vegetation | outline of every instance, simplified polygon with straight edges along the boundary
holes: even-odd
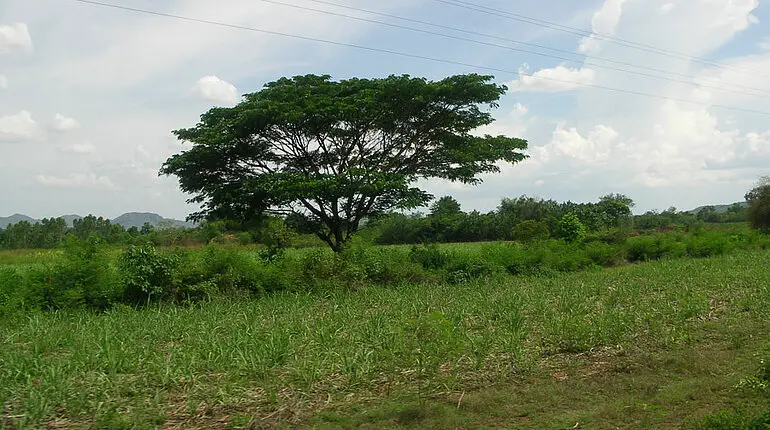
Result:
[[[416,281],[391,287],[356,289],[328,288],[319,293],[284,293],[253,302],[232,297],[185,307],[157,305],[142,309],[116,307],[104,313],[77,311],[7,315],[0,320],[0,399],[5,426],[38,426],[123,428],[162,425],[179,427],[306,425],[329,427],[364,425],[372,427],[482,427],[569,428],[578,423],[584,428],[646,427],[669,428],[688,422],[695,428],[738,428],[715,426],[720,422],[748,423],[767,413],[768,393],[762,390],[762,360],[770,357],[768,253],[736,253],[707,260],[671,260],[576,274],[514,278],[492,275],[482,282],[424,284]],[[312,262],[317,256],[310,252],[303,261]]]
[[[748,206],[746,211],[748,220],[753,228],[765,231],[770,231],[770,177],[763,177],[752,190],[749,191],[745,196]]]
[[[246,95],[241,103],[232,108],[214,108],[202,115],[196,127],[174,131],[179,139],[193,144],[192,148],[167,160],[160,173],[178,176],[183,191],[195,195],[190,201],[202,204],[202,209],[193,219],[234,219],[251,222],[266,213],[297,216],[336,252],[340,253],[365,218],[396,209],[412,209],[428,203],[433,196],[415,186],[417,179],[438,178],[474,184],[480,182],[479,174],[499,171],[499,162],[517,163],[525,158],[526,140],[501,136],[476,136],[470,132],[493,121],[492,114],[481,107],[494,107],[507,88],[491,83],[492,77],[472,74],[449,77],[437,82],[405,76],[392,76],[382,79],[351,79],[334,82],[327,76],[297,76],[266,84],[261,91]]]

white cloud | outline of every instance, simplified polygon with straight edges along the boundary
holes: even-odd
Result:
[[[618,137],[618,133],[610,126],[598,125],[584,137],[574,128],[567,129],[566,131],[561,123],[554,132],[551,143],[547,146],[548,150],[552,150],[556,155],[565,156],[590,164],[606,162],[610,159],[611,146]]]
[[[28,29],[27,24],[23,23],[11,23],[13,24],[0,25],[0,54],[4,54],[19,50],[28,52],[32,50],[33,46],[31,38]]]
[[[522,69],[519,70],[519,79],[511,82],[507,85],[512,92],[537,92],[550,93],[566,91],[580,88],[593,82],[596,73],[591,69],[584,68],[576,69],[561,65],[554,68],[541,69],[529,75]]]
[[[0,117],[0,140],[25,140],[35,137],[38,131],[38,127],[36,122],[32,117],[31,113],[25,110],[23,110],[16,114],[4,116]]]
[[[58,113],[54,115],[53,122],[53,126],[54,130],[63,132],[75,130],[81,127],[80,123],[73,118],[67,117]]]
[[[233,85],[215,76],[206,76],[199,79],[194,87],[194,91],[196,95],[204,100],[219,103],[226,105],[232,105],[237,104],[239,98],[237,88]]]
[[[758,47],[763,50],[770,50],[770,37],[766,38],[765,38],[757,44]]]
[[[580,52],[593,52],[597,51],[600,45],[601,36],[613,35],[619,23],[622,13],[622,6],[628,0],[606,0],[602,7],[593,15],[592,22],[592,32],[600,36],[598,38],[592,35],[583,39],[579,46]]]
[[[61,150],[64,152],[76,154],[91,154],[96,152],[95,146],[89,142],[84,142],[82,143],[78,143],[62,147]]]
[[[498,119],[490,125],[478,129],[475,134],[482,136],[486,134],[493,135],[502,135],[518,137],[525,137],[530,126],[538,118],[528,115],[530,108],[520,103],[516,103],[511,111],[505,116]]]
[[[8,82],[7,78],[3,75],[0,75],[0,89],[7,89],[8,87]]]
[[[119,189],[108,176],[99,176],[92,173],[88,174],[80,173],[72,173],[65,176],[44,175],[40,174],[36,176],[37,182],[42,185],[55,188],[93,189],[94,190],[108,190],[113,191]]]

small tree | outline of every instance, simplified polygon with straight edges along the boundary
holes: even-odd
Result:
[[[483,107],[494,108],[507,88],[490,82],[493,77],[470,74],[450,77],[436,82],[405,76],[392,76],[382,79],[352,79],[335,82],[328,76],[307,75],[281,79],[267,84],[261,91],[245,95],[243,101],[233,108],[214,108],[202,115],[198,126],[173,132],[179,139],[193,144],[192,148],[167,160],[160,173],[178,176],[183,191],[195,195],[189,201],[202,204],[202,210],[188,218],[255,220],[264,214],[297,215],[313,227],[314,232],[335,251],[339,253],[364,219],[396,209],[411,209],[424,205],[433,197],[415,185],[419,179],[436,178],[472,184],[482,182],[478,175],[500,171],[500,162],[516,163],[526,158],[522,151],[528,146],[525,140],[502,136],[476,136],[472,131],[493,122],[492,114]]]
[[[569,243],[574,243],[582,241],[585,237],[586,229],[577,216],[573,213],[569,212],[560,219],[557,225],[557,231],[558,237]]]
[[[748,205],[746,209],[746,216],[752,228],[760,230],[764,232],[770,232],[770,177],[764,176],[758,181],[754,188],[749,191],[745,196]]]

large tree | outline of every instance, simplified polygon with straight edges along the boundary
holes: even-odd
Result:
[[[381,79],[353,79],[332,81],[329,76],[308,75],[282,79],[266,84],[261,91],[245,95],[239,104],[231,108],[214,108],[203,114],[196,127],[174,131],[179,140],[192,143],[192,148],[169,158],[161,169],[161,174],[178,176],[182,190],[194,195],[189,202],[201,204],[201,210],[188,217],[193,220],[222,218],[252,220],[266,213],[302,216],[334,251],[340,251],[364,218],[394,209],[412,209],[426,204],[433,196],[415,186],[417,179],[438,178],[472,184],[482,182],[478,175],[499,171],[499,162],[517,163],[525,158],[526,141],[519,138],[471,134],[474,130],[494,121],[490,112],[507,88],[492,83],[492,77],[470,74],[449,77],[435,82],[407,76],[392,76]]]

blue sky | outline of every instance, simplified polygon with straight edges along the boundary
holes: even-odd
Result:
[[[158,168],[167,157],[184,149],[169,131],[194,125],[199,115],[213,105],[230,106],[242,95],[282,76],[310,73],[330,74],[336,78],[384,76],[403,73],[435,79],[468,72],[490,73],[511,89],[495,113],[497,121],[483,132],[520,136],[530,141],[530,159],[487,178],[477,188],[435,181],[423,184],[436,195],[453,194],[467,210],[492,210],[503,197],[525,194],[560,200],[589,201],[611,192],[625,193],[637,202],[637,211],[674,206],[685,210],[702,204],[738,202],[760,175],[770,175],[770,114],[721,108],[725,106],[770,113],[770,26],[770,6],[757,0],[577,0],[472,1],[484,6],[671,51],[663,55],[612,43],[601,37],[590,38],[454,6],[435,0],[327,0],[331,2],[569,51],[574,54],[540,50],[495,39],[434,28],[304,0],[275,1],[433,31],[580,60],[572,62],[384,26],[258,0],[107,0],[120,5],[467,63],[478,67],[440,63],[135,13],[64,0],[5,0],[0,6],[0,187],[0,216],[20,212],[36,217],[91,213],[113,217],[127,211],[150,211],[181,219],[192,210],[173,178],[157,178]],[[662,96],[653,98],[597,88],[608,87]],[[667,77],[675,82],[615,70],[611,67]],[[707,64],[691,57],[712,59]]]

